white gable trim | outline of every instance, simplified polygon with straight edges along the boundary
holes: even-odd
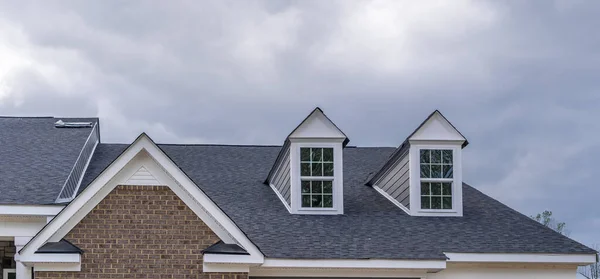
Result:
[[[66,206],[62,205],[0,205],[0,213],[3,215],[15,215],[32,216],[30,215],[37,216],[55,216]]]
[[[313,139],[316,138],[339,139],[347,139],[346,135],[317,107],[289,136],[290,139],[305,138],[309,138]]]
[[[142,134],[79,195],[19,252],[23,255],[31,255],[44,244],[49,241],[56,241],[61,239],[77,224],[106,196],[118,185],[126,181],[143,166],[160,182],[164,183],[190,207],[225,243],[236,243],[244,248],[254,260],[261,262],[265,258],[258,249],[223,211],[165,154],[146,134]],[[156,162],[151,164],[150,160]]]
[[[439,111],[435,111],[409,138],[410,141],[458,141],[463,142],[467,139],[444,117],[443,117]]]

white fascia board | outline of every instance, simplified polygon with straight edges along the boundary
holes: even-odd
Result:
[[[33,255],[21,256],[18,261],[28,264],[37,263],[81,263],[81,254],[70,254],[54,253],[42,254],[34,253]]]
[[[449,258],[447,262],[474,263],[552,263],[577,264],[584,265],[596,263],[596,254],[513,254],[491,253],[444,253]]]
[[[203,254],[203,263],[220,264],[262,264],[265,260],[260,260],[255,258],[250,255],[243,255],[221,254]]]
[[[55,216],[66,206],[62,205],[0,205],[0,215],[8,215],[31,216]]]
[[[446,268],[446,260],[395,260],[377,259],[355,260],[322,259],[298,260],[300,259],[265,259],[261,267],[266,268],[347,268],[370,269],[417,269],[438,270]]]
[[[236,272],[248,273],[250,270],[250,265],[248,264],[220,264],[208,263],[204,262],[203,265],[203,272]]]
[[[53,272],[58,271],[73,271],[77,272],[81,271],[81,264],[79,263],[38,263],[33,265],[34,271],[49,271]]]

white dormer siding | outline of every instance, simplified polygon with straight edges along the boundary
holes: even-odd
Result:
[[[317,107],[287,138],[274,167],[266,180],[289,211],[294,214],[343,214],[343,149],[348,140],[344,133]]]
[[[376,190],[407,213],[414,216],[463,216],[462,193],[462,148],[468,144],[466,139],[437,109],[415,130],[397,150],[386,164],[369,182]]]

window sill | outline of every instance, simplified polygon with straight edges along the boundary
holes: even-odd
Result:
[[[333,208],[299,208],[298,211],[336,211],[339,209]]]
[[[416,212],[423,213],[457,213],[457,211],[456,210],[448,209],[438,209],[440,210],[434,209],[421,209]]]

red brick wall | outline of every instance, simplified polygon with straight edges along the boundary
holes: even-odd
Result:
[[[84,250],[80,272],[35,272],[35,279],[54,278],[194,278],[217,279],[247,279],[247,273],[203,273],[201,251],[219,240],[216,234],[166,186],[118,186],[103,200],[78,224],[67,234],[65,238]]]

